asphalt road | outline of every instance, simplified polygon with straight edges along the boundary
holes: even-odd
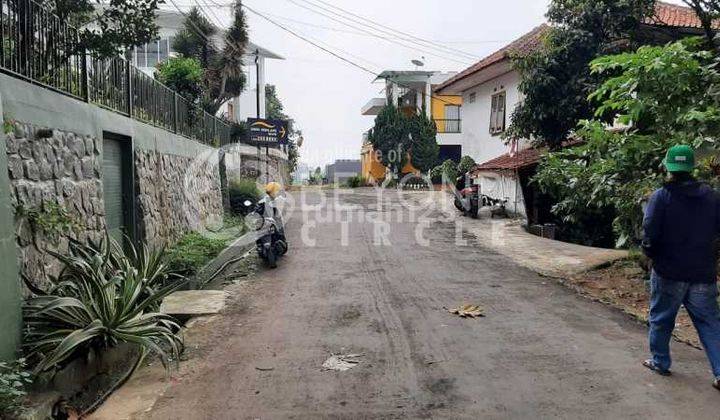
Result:
[[[668,378],[656,376],[639,365],[646,354],[646,328],[604,305],[585,300],[552,281],[520,267],[466,236],[467,245],[458,245],[453,221],[431,220],[418,239],[418,221],[409,220],[394,194],[378,211],[373,194],[357,193],[340,200],[363,207],[364,219],[343,224],[324,212],[337,208],[333,203],[322,206],[323,220],[308,224],[297,206],[290,219],[288,233],[291,250],[277,270],[265,270],[241,292],[193,354],[202,360],[201,367],[177,381],[145,417],[154,419],[329,418],[537,418],[587,419],[650,418],[717,419],[720,415],[720,393],[710,387],[711,374],[702,351],[674,342],[675,376]],[[331,353],[361,353],[362,363],[345,372],[325,371],[320,366]],[[463,303],[478,303],[486,308],[487,318],[459,319],[443,309]],[[393,221],[381,229],[371,220],[392,217]],[[315,221],[317,214],[305,212],[306,220]],[[389,225],[386,241],[380,237]]]

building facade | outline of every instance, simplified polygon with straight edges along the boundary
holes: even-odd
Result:
[[[452,77],[456,74],[431,71],[392,71],[388,70],[381,73],[376,80],[382,80],[385,84],[384,91],[386,97],[372,98],[361,108],[361,114],[367,116],[377,116],[384,106],[394,104],[406,115],[410,115],[425,112],[426,116],[435,122],[437,129],[437,141],[440,146],[439,161],[447,159],[459,161],[463,154],[460,142],[462,129],[461,120],[461,114],[463,102],[460,94],[441,95],[433,94],[433,87]],[[385,178],[386,168],[380,161],[368,139],[369,130],[363,134],[363,141],[361,149],[361,159],[362,177],[371,180],[377,180]],[[409,161],[402,169],[402,173],[418,173]]]
[[[252,42],[248,42],[243,58],[243,71],[246,76],[246,85],[242,93],[221,106],[217,114],[232,122],[241,122],[250,117],[265,118],[265,93],[267,60],[283,60],[283,57]],[[154,76],[157,64],[177,55],[173,48],[173,41],[178,32],[183,31],[185,17],[180,13],[167,10],[158,10],[156,19],[159,29],[157,40],[134,48],[132,52],[132,63],[141,70],[150,76]],[[218,28],[213,40],[219,47],[224,43],[222,30]]]
[[[342,184],[348,181],[348,179],[355,177],[361,174],[361,161],[356,159],[340,159],[331,164],[325,166],[325,176],[329,184]]]

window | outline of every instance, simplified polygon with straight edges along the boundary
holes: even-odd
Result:
[[[443,132],[450,133],[460,133],[460,105],[445,105],[444,108],[445,115],[444,128]]]
[[[145,45],[141,45],[141,46],[136,47],[136,66],[139,67],[146,67],[146,62]]]
[[[506,92],[501,92],[492,96],[491,101],[490,131],[491,134],[497,134],[502,133],[505,129],[505,119],[506,97]]]
[[[147,62],[146,67],[155,67],[158,62],[159,52],[159,45],[157,41],[154,41],[147,44],[146,43],[147,58]]]
[[[470,103],[474,103],[476,99],[476,94],[475,92],[471,92],[469,95],[468,102]]]

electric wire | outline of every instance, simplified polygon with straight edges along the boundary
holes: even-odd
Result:
[[[447,46],[415,36],[409,33],[401,31],[380,23],[361,15],[352,12],[322,0],[313,0],[312,2],[307,0],[299,0],[309,4],[317,3],[323,4],[331,8],[353,17],[360,19],[358,23],[362,23],[368,26],[365,22],[377,27],[385,29],[404,36],[416,41],[427,44],[430,46],[434,46],[438,49],[445,50],[449,52],[454,52],[472,59],[477,60],[479,57],[471,53],[462,50]]]
[[[477,57],[460,57],[457,55],[452,56],[444,55],[449,53],[439,53],[432,50],[424,49],[412,46],[392,38],[375,33],[356,25],[344,21],[331,15],[315,9],[306,6],[294,0],[286,0],[289,2],[299,7],[325,17],[336,22],[351,28],[358,30],[371,36],[403,47],[407,49],[411,50],[458,63],[464,65],[469,65],[472,61],[477,59]],[[337,15],[335,12],[329,11],[331,13]]]
[[[363,65],[350,60],[319,44],[266,16],[243,3],[242,7],[275,26],[289,33],[299,39],[321,50],[350,65],[374,76],[379,79],[381,75]],[[421,92],[413,87],[394,81],[392,82],[411,91],[425,95],[425,92]],[[431,93],[429,98],[435,99],[446,104],[455,104],[451,102],[436,96]]]

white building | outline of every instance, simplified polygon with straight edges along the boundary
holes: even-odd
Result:
[[[530,142],[525,139],[518,139],[511,148],[501,137],[509,123],[512,111],[523,98],[519,90],[520,76],[513,68],[511,56],[528,52],[540,47],[542,37],[549,27],[543,24],[439,85],[433,91],[438,95],[461,95],[463,105],[462,130],[460,142],[464,155],[469,155],[479,164],[474,172],[481,187],[481,193],[494,199],[507,200],[507,210],[522,216],[526,216],[525,196],[522,186],[526,186],[529,175],[525,170],[538,162],[540,155],[537,150],[530,148]]]
[[[237,97],[224,104],[217,114],[235,122],[245,121],[249,117],[265,118],[265,83],[266,60],[272,59],[283,60],[281,56],[249,41],[243,59],[243,70],[246,76],[246,83],[244,91]],[[158,63],[177,55],[172,48],[174,35],[183,30],[185,17],[181,13],[167,10],[158,10],[156,21],[159,27],[159,40],[134,48],[132,56],[132,63],[147,74],[153,76]],[[222,30],[218,29],[214,39],[218,46],[223,46]]]
[[[462,155],[467,154],[459,144],[461,137],[461,112],[462,102],[459,95],[455,94],[439,95],[433,93],[433,88],[456,75],[456,72],[423,71],[417,70],[399,71],[387,70],[379,74],[375,81],[383,81],[385,85],[383,91],[385,96],[370,99],[361,109],[361,114],[367,116],[375,116],[379,114],[380,110],[388,104],[393,104],[407,115],[424,111],[427,118],[435,120],[437,128],[437,141],[440,146],[439,161],[447,159],[459,161]],[[363,145],[367,144],[367,133],[363,133]],[[367,154],[366,146],[363,154]]]

